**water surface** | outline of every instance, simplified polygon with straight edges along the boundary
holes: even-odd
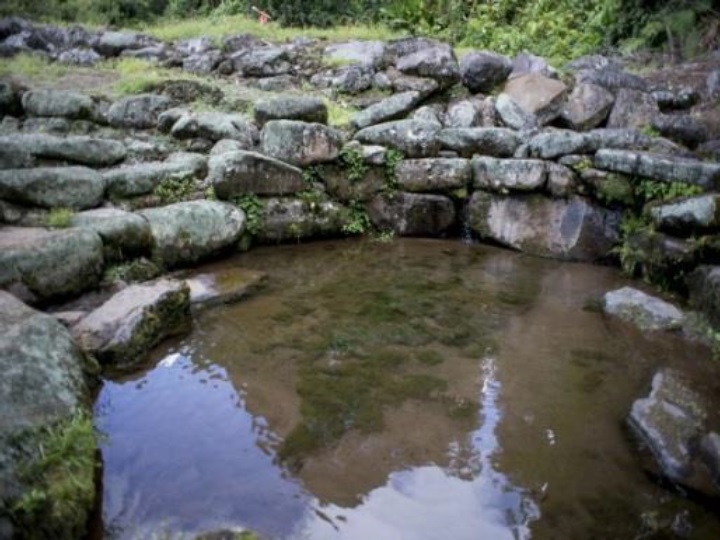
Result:
[[[388,244],[348,241],[262,248],[207,268],[249,267],[269,273],[268,287],[250,300],[198,314],[192,334],[154,350],[150,362],[137,372],[107,381],[96,403],[97,426],[108,436],[103,444],[103,520],[107,538],[159,538],[219,529],[250,530],[272,539],[393,539],[650,538],[658,527],[681,532],[691,538],[720,538],[720,519],[710,511],[663,487],[643,470],[634,441],[626,434],[623,421],[633,400],[646,392],[653,372],[662,365],[680,368],[709,396],[719,395],[717,366],[704,349],[671,336],[644,336],[588,307],[606,291],[627,284],[614,269],[538,259],[490,247],[431,240],[397,240]]]

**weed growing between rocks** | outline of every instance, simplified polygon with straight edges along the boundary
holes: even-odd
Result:
[[[101,281],[106,284],[110,284],[121,281],[127,283],[132,283],[146,281],[150,280],[160,275],[162,271],[158,265],[147,259],[142,258],[107,267]]]
[[[192,196],[195,191],[195,185],[194,181],[191,177],[179,178],[168,177],[162,180],[153,190],[153,194],[159,198],[164,205],[175,203],[187,200]]]
[[[347,175],[348,180],[351,184],[362,181],[368,169],[368,165],[366,164],[362,153],[359,149],[352,147],[346,147],[341,152],[339,157],[340,163]]]
[[[66,228],[70,227],[72,219],[74,215],[74,211],[67,208],[53,208],[47,215],[45,219],[45,226],[52,228]]]
[[[244,211],[246,218],[246,231],[252,236],[258,235],[262,230],[264,222],[264,203],[254,194],[246,194],[234,199],[233,203]]]
[[[349,219],[347,223],[342,226],[342,231],[346,234],[354,235],[367,233],[371,229],[372,224],[363,204],[358,201],[351,201],[349,204]]]
[[[26,436],[20,445],[31,449],[30,457],[20,468],[20,479],[29,486],[24,495],[12,506],[13,519],[23,538],[31,539],[52,538],[72,540],[83,537],[88,514],[93,505],[95,494],[94,480],[96,464],[95,453],[97,437],[90,415],[80,410],[71,418]]]
[[[404,158],[403,154],[397,150],[393,149],[389,149],[385,151],[384,161],[386,188],[387,193],[394,193],[398,191],[399,187],[397,177],[397,167]]]

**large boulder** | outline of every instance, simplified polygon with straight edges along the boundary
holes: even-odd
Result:
[[[73,335],[82,348],[96,357],[102,364],[118,364],[127,365],[137,363],[143,360],[148,351],[163,339],[187,328],[190,321],[190,310],[189,289],[183,281],[168,279],[161,279],[156,281],[132,285],[123,289],[85,317],[72,328]]]
[[[430,78],[437,81],[441,87],[446,87],[452,85],[460,79],[460,70],[453,50],[449,45],[443,44],[437,46],[420,49],[416,52],[398,58],[396,62],[396,68],[401,72],[407,75]]]
[[[114,208],[101,208],[82,212],[72,215],[70,226],[88,229],[97,233],[102,240],[104,247],[104,258],[106,262],[113,262],[131,258],[149,253],[152,239],[149,223],[139,215]]]
[[[36,157],[51,160],[65,161],[95,167],[109,166],[124,160],[127,154],[125,146],[118,141],[87,136],[75,136],[61,137],[43,134],[23,134],[4,137],[0,137],[0,146],[9,141],[23,145],[27,152]]]
[[[201,138],[217,141],[226,138],[241,141],[248,149],[253,147],[258,139],[258,129],[243,115],[209,111],[207,112],[182,112],[173,124],[170,131],[173,136],[180,139]],[[162,114],[158,118],[159,123],[162,119]]]
[[[687,146],[693,148],[707,140],[708,136],[708,129],[705,122],[702,119],[690,114],[656,114],[651,121],[651,127],[656,130],[663,136]]]
[[[104,56],[112,57],[120,55],[124,51],[130,49],[139,49],[148,44],[148,40],[143,36],[134,32],[104,31],[99,37],[93,46],[96,51]]]
[[[125,128],[132,128],[145,129],[155,127],[158,115],[172,106],[173,101],[166,96],[154,94],[144,94],[122,98],[112,104],[106,114],[107,119],[111,126]]]
[[[509,191],[538,191],[545,187],[548,175],[545,162],[541,160],[519,159],[501,159],[485,156],[477,156],[472,159],[472,172],[474,188],[505,193]]]
[[[720,226],[720,196],[716,194],[709,194],[700,196],[687,198],[679,201],[653,206],[649,211],[654,223],[658,229],[681,236],[687,236],[691,234],[711,230],[717,230]]]
[[[44,301],[74,295],[96,286],[100,279],[103,266],[103,245],[99,236],[92,231],[74,228],[50,231],[45,229],[4,227],[0,229],[0,287],[8,289],[30,301]]]
[[[484,126],[483,111],[485,105],[484,101],[476,97],[473,98],[460,100],[449,103],[443,119],[443,125],[447,128],[467,128],[480,127]]]
[[[254,105],[254,114],[255,122],[261,127],[270,120],[294,120],[326,124],[328,119],[328,112],[326,104],[321,98],[312,96],[305,96],[287,95],[259,101]]]
[[[512,63],[507,57],[488,51],[474,51],[462,57],[460,63],[460,68],[462,83],[471,93],[489,93],[497,86],[506,80],[512,69]]]
[[[422,95],[416,91],[410,91],[395,94],[372,105],[355,114],[351,121],[351,125],[358,130],[372,125],[390,121],[403,117],[415,108],[422,99]]]
[[[202,155],[194,153],[179,152],[170,155],[164,162],[145,162],[108,170],[103,173],[103,178],[107,186],[108,195],[113,198],[123,198],[146,194],[151,192],[164,180],[186,181],[203,177],[207,170],[207,159]]]
[[[395,172],[398,186],[401,190],[411,192],[423,192],[446,191],[465,188],[469,186],[472,176],[472,172],[469,160],[460,158],[429,158],[425,159],[402,160],[397,166]]]
[[[374,226],[381,230],[390,230],[401,236],[411,236],[444,235],[456,222],[456,213],[454,205],[450,198],[441,195],[421,194],[400,192],[391,194],[378,195],[371,200],[367,207],[368,214]]]
[[[347,42],[330,44],[324,50],[324,56],[331,62],[340,62],[357,63],[373,67],[379,67],[385,52],[386,44],[381,41],[360,41],[356,40]]]
[[[354,138],[364,144],[378,145],[388,147],[400,151],[406,158],[435,157],[440,149],[438,135],[441,126],[430,122],[411,120],[399,120],[376,125],[365,128],[357,132]]]
[[[682,328],[685,315],[675,306],[658,298],[649,295],[639,290],[629,287],[624,287],[605,294],[603,298],[603,308],[606,313],[620,318],[635,325],[642,330],[648,331],[667,330],[678,330]]]
[[[543,159],[551,159],[567,155],[590,153],[595,150],[596,140],[591,134],[583,133],[567,130],[552,130],[538,133],[531,138],[527,144],[528,152],[531,156]]]
[[[7,292],[0,291],[0,369],[4,375],[0,379],[0,409],[2,413],[0,424],[0,535],[4,538],[25,537],[18,532],[15,537],[8,518],[13,502],[37,489],[42,495],[45,478],[40,479],[38,485],[33,485],[26,475],[27,466],[42,455],[42,431],[67,422],[80,413],[86,412],[90,397],[83,373],[84,357],[69,333],[55,318],[32,309]],[[39,528],[49,534],[48,538],[79,538],[85,535],[86,520],[93,506],[95,469],[93,455],[95,451],[92,447],[86,455],[60,456],[60,459],[73,457],[74,466],[44,470],[43,474],[62,474],[69,469],[74,477],[54,476],[53,481],[67,482],[62,501],[46,499],[39,502],[40,513],[56,504],[72,508],[72,518],[65,512],[62,520],[43,515],[43,522],[33,524],[36,534]],[[78,469],[79,464],[90,464],[87,468]]]
[[[567,86],[560,81],[536,73],[532,73],[512,79],[506,83],[503,93],[520,106],[524,112],[535,117],[537,125],[544,125],[555,119],[560,113],[567,91]]]
[[[709,189],[717,188],[720,183],[720,163],[705,162],[684,158],[640,152],[611,149],[600,149],[594,157],[594,163],[597,168],[669,182],[681,182],[689,184],[694,184]]]
[[[233,247],[237,242],[245,228],[246,219],[244,213],[239,209],[229,204],[220,202],[200,200],[196,201],[182,202],[158,208],[147,209],[139,212],[150,224],[153,238],[152,256],[167,267],[171,267],[192,263]]]
[[[64,207],[78,209],[90,208],[99,205],[103,200],[105,189],[103,178],[97,171],[84,167],[40,167],[42,168],[0,170],[0,199],[27,205],[48,208]]]
[[[272,198],[265,201],[263,212],[263,222],[256,236],[260,242],[283,242],[320,237],[331,237],[343,235],[343,229],[350,221],[350,215],[347,208],[333,201],[308,202],[299,199],[279,198]]]
[[[95,104],[89,96],[73,92],[51,89],[42,89],[27,91],[22,97],[22,104],[27,116],[52,117],[63,117],[73,119],[94,119],[96,112]]]
[[[561,112],[561,116],[570,128],[579,131],[585,131],[599,126],[606,118],[613,106],[615,99],[614,95],[602,87],[591,84],[577,84],[570,94]]]
[[[299,192],[306,188],[301,170],[278,160],[254,152],[240,151],[224,153],[210,157],[208,171],[208,181],[214,186],[215,192],[220,199],[227,200],[245,194],[280,195]]]
[[[622,89],[617,92],[615,102],[607,122],[607,128],[632,128],[641,129],[650,127],[654,118],[660,111],[656,101],[651,94],[641,91],[629,89]]]
[[[273,120],[264,125],[261,134],[261,144],[262,152],[273,158],[298,166],[306,166],[331,161],[337,158],[342,147],[343,141],[341,133],[335,129],[321,124],[287,120]]]
[[[273,46],[261,47],[241,50],[231,56],[231,59],[234,70],[243,76],[250,77],[265,77],[285,74],[290,72],[292,67],[290,60],[291,59],[287,49],[283,47]]]
[[[496,99],[494,104],[497,115],[502,121],[504,125],[517,130],[535,129],[538,125],[538,120],[536,116],[528,111],[511,97],[507,94],[501,93]]]
[[[515,131],[505,128],[446,128],[439,132],[438,138],[442,148],[454,151],[464,157],[470,157],[477,154],[501,157],[511,157],[520,144],[520,138]]]
[[[711,475],[703,462],[699,452],[700,443],[703,437],[708,413],[703,398],[691,388],[688,382],[679,372],[664,368],[653,376],[651,394],[634,402],[628,419],[630,425],[649,448],[662,474],[670,480],[711,496],[717,496],[720,492],[717,486],[712,484]]]
[[[471,228],[481,237],[531,254],[567,260],[595,261],[607,257],[617,241],[620,218],[619,213],[591,205],[582,198],[574,197],[567,199],[548,199],[540,195],[506,196],[476,191],[469,202]]]
[[[206,75],[210,73],[220,64],[223,59],[222,53],[218,50],[211,50],[201,53],[193,54],[183,59],[182,66],[183,70],[193,73],[198,74]]]

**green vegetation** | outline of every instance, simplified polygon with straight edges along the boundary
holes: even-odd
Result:
[[[397,191],[399,186],[398,185],[396,170],[398,165],[404,158],[402,153],[394,149],[387,149],[385,155],[384,160],[384,164],[386,184],[386,188],[388,192],[393,193]]]
[[[30,456],[21,467],[20,478],[29,488],[12,507],[12,518],[20,533],[18,537],[30,539],[54,538],[69,540],[84,537],[87,517],[93,504],[95,493],[95,467],[96,435],[90,415],[81,411],[70,418],[26,436],[23,446],[31,448]]]
[[[255,236],[261,232],[264,225],[264,203],[254,194],[247,194],[236,198],[233,200],[234,204],[244,211],[246,218],[246,230],[251,236]]]
[[[163,204],[170,204],[187,200],[195,192],[196,188],[193,177],[183,177],[177,178],[173,177],[163,178],[153,191],[153,194],[158,197]]]
[[[102,281],[109,284],[119,281],[129,283],[146,281],[157,277],[161,272],[161,266],[145,258],[134,259],[134,260],[110,266],[105,270]]]
[[[353,147],[346,147],[341,152],[339,157],[341,165],[346,172],[348,180],[351,184],[359,182],[363,180],[368,170],[368,166],[365,162],[362,152],[358,149]]]
[[[621,243],[613,249],[613,253],[618,256],[623,272],[628,276],[633,277],[639,274],[642,270],[643,264],[645,257],[644,251],[633,245],[633,240],[636,235],[643,234],[652,234],[653,230],[652,225],[648,218],[627,213],[624,217],[620,227]]]
[[[353,116],[359,110],[342,102],[335,101],[325,98],[324,100],[328,110],[328,125],[341,128],[348,127]]]
[[[52,228],[66,228],[70,227],[72,219],[74,215],[74,211],[67,208],[53,208],[47,215],[45,221],[46,226]]]
[[[633,181],[634,192],[640,206],[652,202],[659,202],[668,201],[676,198],[693,196],[703,193],[703,189],[699,186],[682,182],[665,182],[644,178]]]
[[[346,234],[354,235],[357,234],[362,234],[370,230],[372,226],[370,219],[362,203],[358,201],[351,201],[349,205],[349,219],[347,223],[342,226],[342,231]]]

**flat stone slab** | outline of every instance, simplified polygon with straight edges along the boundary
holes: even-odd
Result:
[[[343,144],[342,134],[336,129],[317,123],[312,123],[290,120],[273,120],[266,123],[261,132],[261,151],[268,156],[293,165],[302,167],[335,160],[338,156]]]
[[[515,191],[536,191],[542,189],[545,185],[548,177],[546,163],[541,160],[513,159],[499,159],[486,156],[479,156],[472,159],[473,184],[477,188],[500,192]]]
[[[412,120],[399,120],[375,125],[362,129],[355,134],[354,138],[363,144],[378,145],[394,149],[400,152],[407,158],[435,157],[440,149],[440,143],[438,139],[438,135],[441,126],[431,122]]]
[[[61,230],[50,230],[39,228],[0,227],[0,287],[9,288],[26,300],[41,301],[74,295],[96,286],[99,282],[103,266],[103,245],[99,235],[89,230],[72,228]]]
[[[454,204],[450,198],[442,195],[399,192],[391,195],[376,195],[367,206],[368,215],[375,226],[381,230],[391,230],[400,236],[443,235],[455,223],[456,215]]]
[[[442,148],[458,152],[462,157],[471,157],[475,155],[485,155],[499,157],[511,157],[520,144],[520,138],[515,131],[505,128],[490,128],[472,127],[470,128],[446,128],[439,132],[438,138]]]
[[[95,104],[89,96],[75,92],[52,89],[38,89],[25,92],[22,97],[22,104],[27,116],[52,117],[64,117],[74,119],[92,119],[95,114]]]
[[[651,296],[639,290],[629,287],[625,287],[620,289],[606,293],[603,299],[603,306],[606,313],[616,316],[635,325],[642,330],[650,331],[665,330],[681,330],[684,320],[684,314],[675,306],[656,297]]]
[[[235,151],[212,156],[209,161],[208,181],[213,185],[218,198],[226,200],[245,194],[277,195],[290,194],[302,191],[306,188],[301,169],[291,165],[255,152],[243,151]]]
[[[679,201],[652,207],[650,213],[654,223],[659,229],[682,235],[688,235],[694,232],[700,232],[718,228],[720,224],[720,196],[712,194],[696,197],[692,197]]]
[[[321,98],[312,96],[305,96],[287,95],[259,101],[254,105],[254,117],[257,124],[262,127],[267,121],[284,119],[326,124],[328,119],[328,112],[326,104]]]
[[[88,136],[72,136],[62,137],[44,134],[19,134],[11,136],[0,137],[0,145],[4,145],[8,141],[22,145],[30,154],[38,158],[61,161],[65,161],[93,167],[100,167],[114,165],[124,160],[127,154],[125,146],[119,141]]]
[[[232,267],[213,272],[200,272],[184,279],[189,288],[191,305],[195,308],[202,308],[225,304],[235,303],[261,289],[267,283],[267,274],[263,272],[244,268]]]
[[[103,201],[105,190],[105,183],[102,176],[91,168],[74,166],[75,167],[44,167],[28,169],[12,169],[0,170],[0,198],[16,203],[45,208],[62,208],[82,209],[96,207]]]
[[[185,152],[180,152],[169,155],[166,160],[140,163],[108,170],[102,174],[107,186],[109,197],[122,198],[131,197],[151,193],[163,180],[170,179],[179,181],[202,178],[207,170],[207,158],[201,154]]]
[[[355,114],[351,121],[351,125],[357,129],[361,129],[373,125],[401,118],[409,113],[422,99],[422,93],[415,91],[409,91],[407,92],[397,93],[370,106]]]
[[[104,255],[106,261],[116,261],[134,257],[149,252],[152,240],[150,225],[143,217],[133,213],[114,208],[100,208],[75,214],[71,219],[71,226],[94,230],[101,238],[104,245]]]
[[[76,340],[84,350],[95,355],[102,363],[115,364],[132,364],[141,361],[149,350],[163,339],[186,328],[190,320],[190,310],[189,289],[183,281],[167,279],[161,279],[156,281],[129,286],[117,293],[73,327],[72,332]]]
[[[223,139],[233,139],[242,142],[245,148],[252,148],[258,140],[259,134],[257,129],[246,116],[239,114],[210,111],[206,112],[180,112],[169,132],[178,139],[201,138],[216,141]],[[163,122],[170,110],[158,116],[158,123]]]
[[[606,170],[645,177],[668,182],[680,182],[698,185],[704,188],[711,189],[717,188],[720,184],[720,163],[703,162],[684,158],[640,152],[610,149],[601,149],[596,154],[594,159],[595,167]]]
[[[420,159],[403,160],[397,165],[395,173],[400,190],[412,192],[425,192],[442,191],[468,187],[472,177],[472,172],[469,160],[460,158],[428,158]]]

